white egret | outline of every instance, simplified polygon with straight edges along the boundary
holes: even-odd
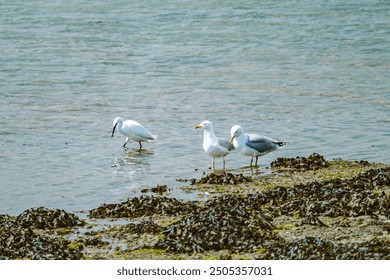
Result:
[[[140,150],[142,149],[142,145],[141,142],[148,142],[156,140],[156,136],[152,134],[140,124],[137,122],[133,120],[128,120],[124,121],[121,117],[116,117],[113,123],[112,138],[114,135],[115,129],[118,128],[118,131],[122,134],[127,137],[123,147],[125,147],[128,142],[129,141],[138,142],[140,146]]]

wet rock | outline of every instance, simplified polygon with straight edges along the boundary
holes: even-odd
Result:
[[[178,215],[187,211],[192,207],[196,207],[193,203],[187,202],[182,202],[174,198],[162,197],[146,196],[142,196],[129,199],[127,201],[120,203],[108,204],[104,204],[97,208],[89,211],[89,217],[94,218],[133,218],[146,216],[159,215]]]
[[[276,168],[286,168],[295,170],[300,171],[316,170],[329,167],[329,163],[325,159],[323,156],[316,153],[313,153],[313,154],[306,158],[307,157],[285,158],[278,158],[272,162],[271,163],[271,167]]]

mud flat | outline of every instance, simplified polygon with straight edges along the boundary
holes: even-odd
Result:
[[[143,191],[144,195],[118,203],[102,205],[85,213],[84,217],[56,209],[39,208],[26,210],[18,216],[0,215],[0,259],[7,259],[390,259],[390,165],[363,161],[327,160],[320,155],[314,154],[307,157],[279,158],[272,162],[266,175],[244,175],[238,172],[221,172],[206,174],[201,178],[184,180],[183,191],[206,193],[199,201],[181,201],[169,196],[169,187],[164,185]]]

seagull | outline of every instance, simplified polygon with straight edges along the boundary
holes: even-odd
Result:
[[[142,148],[142,144],[140,143],[144,141],[149,142],[155,140],[156,140],[156,136],[152,134],[140,124],[137,122],[133,120],[128,120],[124,121],[121,117],[116,117],[113,123],[112,138],[114,135],[114,133],[117,126],[119,132],[127,137],[123,147],[125,147],[128,142],[129,141],[138,142],[140,146],[140,151]]]
[[[280,142],[273,139],[267,137],[254,134],[246,134],[242,128],[242,127],[238,125],[234,125],[231,129],[231,138],[230,140],[233,144],[235,148],[244,155],[252,157],[251,159],[250,166],[252,166],[253,160],[253,156],[257,158],[255,164],[257,167],[258,157],[262,156],[277,149],[283,148],[289,142]]]
[[[234,149],[233,144],[229,140],[216,137],[213,130],[213,124],[209,121],[204,121],[200,124],[195,126],[195,130],[196,129],[202,128],[204,131],[203,148],[206,153],[212,157],[212,167],[215,171],[215,158],[219,157],[223,157],[223,169],[225,169],[225,161],[224,157],[229,154],[230,151]]]

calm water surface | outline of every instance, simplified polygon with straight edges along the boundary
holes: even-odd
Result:
[[[79,211],[140,194],[141,189],[167,184],[171,189],[171,195],[183,199],[196,196],[181,191],[178,178],[199,178],[204,171],[208,172],[211,160],[202,150],[202,131],[193,129],[195,125],[206,119],[213,121],[216,135],[228,137],[231,125],[240,124],[246,130],[290,142],[286,148],[261,158],[262,170],[277,157],[307,156],[315,151],[330,159],[335,158],[389,162],[390,116],[390,4],[388,0],[326,1],[266,1],[79,1],[6,1],[0,2],[0,108],[1,112],[0,125],[0,213],[17,214],[28,208],[41,206]],[[122,149],[125,138],[118,133],[111,139],[112,120],[117,116],[137,120],[158,136],[158,142],[145,144],[142,154],[137,151],[138,144],[128,144],[129,150]],[[250,159],[234,152],[226,158],[228,168],[235,169],[248,165]]]

